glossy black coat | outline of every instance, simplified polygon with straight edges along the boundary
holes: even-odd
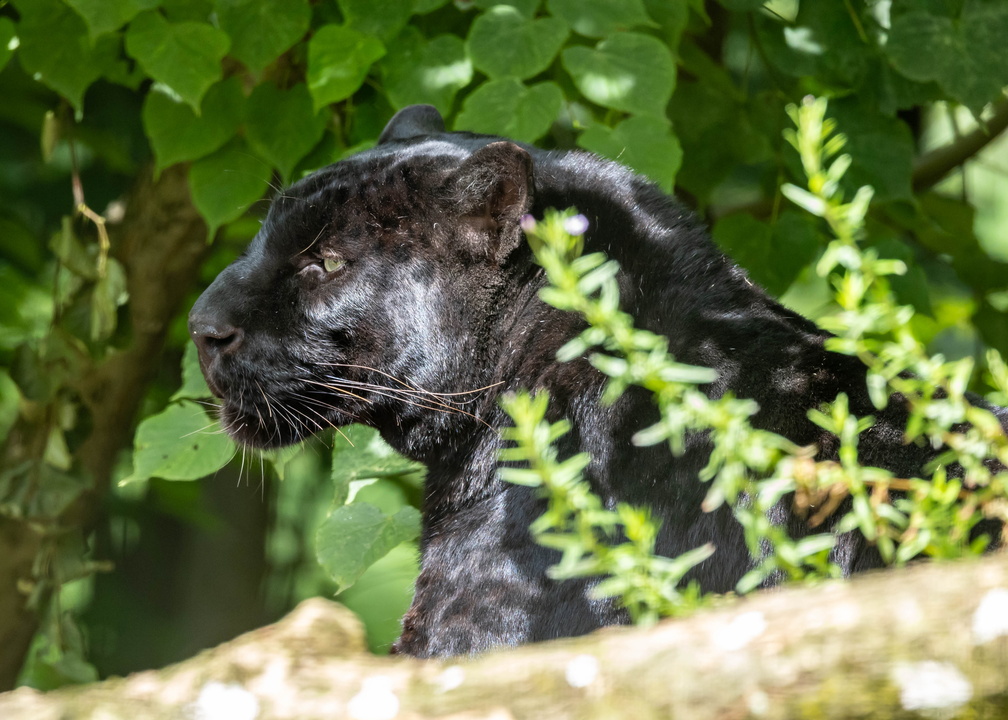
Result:
[[[604,379],[584,361],[557,363],[555,350],[584,327],[578,318],[544,305],[536,295],[545,282],[526,245],[518,222],[527,212],[539,218],[546,209],[576,207],[589,219],[585,252],[600,250],[621,263],[621,301],[640,326],[666,335],[676,359],[717,369],[719,379],[707,389],[713,397],[730,390],[760,403],[755,423],[832,456],[838,442],[808,421],[806,411],[847,392],[853,413],[876,416],[876,424],[859,439],[862,462],[888,468],[901,477],[917,473],[932,451],[903,441],[904,406],[897,397],[880,413],[868,401],[864,367],[855,359],[824,350],[825,332],[772,299],[719,251],[688,211],[648,181],[615,163],[582,152],[550,152],[481,135],[447,132],[433,107],[403,109],[390,123],[377,146],[304,178],[275,199],[261,230],[242,257],[221,273],[193,307],[189,324],[210,386],[221,398],[224,424],[237,441],[264,448],[288,444],[330,425],[362,422],[375,426],[395,449],[427,466],[419,580],[396,650],[418,656],[450,655],[580,633],[627,620],[624,611],[587,593],[593,581],[553,582],[545,573],[557,555],[531,541],[527,528],[543,508],[533,491],[498,480],[499,427],[508,422],[498,405],[499,394],[521,388],[549,390],[553,417],[567,417],[574,430],[560,442],[562,453],[591,452],[587,478],[607,503],[649,504],[662,523],[658,550],[671,556],[711,541],[718,551],[691,574],[708,591],[728,591],[753,564],[730,511],[701,512],[706,486],[696,478],[710,451],[704,435],[693,435],[683,456],[673,457],[665,447],[634,449],[630,438],[656,418],[651,399],[631,390],[612,407],[599,404]],[[839,540],[834,557],[847,574],[877,564],[876,553],[856,534]],[[777,518],[799,536],[807,529],[782,503]],[[470,395],[451,395],[490,386],[494,389]]]

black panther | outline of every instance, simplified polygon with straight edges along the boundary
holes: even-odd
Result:
[[[559,442],[562,455],[586,450],[593,457],[585,476],[605,503],[647,504],[661,523],[658,551],[671,557],[710,541],[717,551],[689,575],[706,591],[729,591],[753,564],[731,510],[701,511],[706,486],[697,479],[711,449],[703,435],[694,435],[680,457],[663,447],[635,448],[630,438],[657,418],[648,394],[631,390],[612,406],[599,402],[605,379],[584,360],[560,364],[555,351],[584,327],[580,318],[548,307],[536,295],[545,282],[520,229],[523,216],[541,217],[546,209],[576,207],[588,218],[585,251],[602,251],[620,263],[621,304],[642,327],[666,336],[676,360],[715,369],[718,379],[705,389],[714,398],[728,391],[759,401],[754,423],[802,445],[816,445],[823,459],[835,454],[837,440],[810,422],[806,412],[846,392],[853,412],[877,418],[860,439],[861,460],[906,477],[918,472],[934,451],[903,440],[905,406],[896,399],[880,412],[870,403],[861,362],[824,349],[825,331],[773,300],[717,249],[692,214],[654,185],[618,164],[581,152],[549,151],[491,136],[446,131],[440,114],[427,105],[399,111],[374,147],[301,179],[274,200],[260,231],[243,255],[220,274],[193,307],[188,324],[209,386],[220,399],[223,424],[237,441],[262,448],[294,443],[323,428],[358,422],[376,427],[391,447],[427,466],[419,576],[395,651],[422,657],[475,653],[490,648],[583,633],[627,620],[625,610],[588,592],[596,580],[552,581],[546,574],[558,555],[532,541],[527,527],[543,510],[535,491],[500,481],[497,474],[501,427],[510,422],[498,405],[501,394],[522,389],[549,390],[553,418],[567,418],[573,430]],[[841,536],[832,557],[848,574],[878,564],[878,554],[859,535]],[[777,519],[799,535],[804,523],[784,504]],[[996,410],[1005,425],[1008,411]]]

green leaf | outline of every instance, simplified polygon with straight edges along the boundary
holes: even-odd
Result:
[[[976,212],[974,208],[966,202],[934,193],[929,193],[920,198],[920,213],[912,214],[901,218],[924,246],[939,254],[946,254],[952,256],[952,265],[960,279],[976,291],[984,292],[1005,287],[1008,274],[1008,264],[992,259],[981,247],[974,232]]]
[[[525,79],[543,72],[553,61],[569,34],[567,27],[562,21],[555,18],[528,19],[513,7],[503,5],[492,8],[473,22],[465,45],[474,66],[493,79],[509,77]]]
[[[916,10],[894,17],[885,50],[893,66],[904,76],[919,82],[936,81],[946,93],[962,102],[978,114],[985,104],[999,97],[1008,75],[1008,60],[1004,52],[1004,43],[1008,33],[1008,4],[980,0],[966,0],[959,23],[947,16],[931,14],[924,10]]]
[[[216,0],[216,9],[220,28],[230,36],[231,42],[230,54],[242,62],[255,73],[259,72],[302,38],[308,30],[312,12],[307,0]]]
[[[743,165],[763,162],[777,156],[779,140],[774,140],[773,148],[768,141],[766,128],[779,122],[780,106],[774,107],[772,111],[774,119],[770,121],[749,115],[758,111],[753,105],[735,97],[736,91],[730,87],[723,87],[723,82],[732,83],[722,70],[714,68],[714,72],[705,73],[705,80],[679,82],[670,105],[669,114],[678,137],[684,149],[684,164],[677,176],[676,183],[698,197],[707,199],[714,188]],[[695,64],[690,74],[702,71]]]
[[[128,297],[126,275],[125,271],[121,264],[114,258],[108,258],[104,276],[100,277],[92,289],[91,302],[91,315],[90,332],[92,341],[100,341],[108,339],[116,329],[118,318],[118,308],[127,302]]]
[[[309,42],[307,80],[316,110],[348,97],[361,87],[373,63],[385,55],[385,46],[377,39],[347,27],[332,25],[326,25],[318,30]]]
[[[156,477],[168,480],[195,480],[213,473],[225,465],[236,452],[235,445],[221,429],[219,422],[210,419],[199,405],[192,402],[171,403],[164,411],[143,420],[137,429],[134,441],[134,471],[127,481],[135,481]]]
[[[185,347],[181,364],[182,386],[170,397],[172,401],[183,399],[204,399],[212,396],[200,367],[196,345],[192,342],[188,342]]]
[[[775,69],[792,77],[812,76],[817,74],[821,57],[825,51],[821,40],[811,28],[784,24],[778,17],[769,14],[757,13],[752,16],[755,37],[759,42],[767,62]]]
[[[301,468],[297,463],[291,463],[307,451],[307,447],[304,443],[268,450],[259,450],[258,453],[262,459],[269,463],[279,480],[284,482],[289,468],[296,472]]]
[[[761,272],[768,267],[769,261],[772,231],[768,224],[760,221],[748,214],[738,213],[720,219],[712,229],[712,236],[719,247],[737,263],[748,270],[753,279],[762,284],[765,279],[760,277]]]
[[[375,654],[387,654],[394,641],[403,632],[400,620],[409,608],[418,571],[418,554],[414,545],[401,544],[369,568],[353,587],[340,594],[336,599],[361,619],[367,629],[368,648]]]
[[[788,183],[784,183],[780,188],[782,194],[797,205],[810,213],[819,217],[823,217],[827,211],[827,206],[825,201],[820,197],[798,186]]]
[[[836,120],[847,140],[844,150],[852,156],[853,164],[844,177],[844,183],[852,195],[857,188],[867,184],[873,186],[876,200],[912,199],[911,178],[914,155],[914,140],[906,124],[896,118],[882,116],[871,107],[867,107],[856,100],[838,100],[830,103],[830,113]]]
[[[413,0],[336,0],[346,20],[347,26],[365,35],[374,36],[386,43],[395,38],[407,24],[413,12]]]
[[[129,26],[125,38],[126,49],[152,78],[163,83],[197,111],[204,93],[222,76],[221,61],[228,51],[230,43],[227,35],[209,24],[191,21],[170,23],[157,11],[148,11],[136,17]]]
[[[743,213],[729,215],[717,221],[712,232],[713,238],[720,248],[741,266],[746,268],[751,278],[775,296],[780,296],[795,280],[803,268],[815,258],[820,242],[817,232],[804,214],[789,210],[781,214],[776,224],[772,226]]]
[[[12,20],[7,17],[0,17],[0,70],[2,70],[13,55],[14,51],[12,44],[16,36],[15,26]]]
[[[455,123],[455,128],[485,133],[503,135],[520,141],[533,142],[544,135],[549,129],[559,113],[563,102],[563,93],[555,83],[547,82],[527,87],[515,78],[485,82],[467,97]]]
[[[170,21],[177,22],[186,21],[203,22],[207,20],[214,11],[214,0],[161,0],[160,6],[166,16]]]
[[[555,16],[566,22],[575,32],[590,37],[606,37],[618,31],[623,31],[640,26],[655,26],[648,14],[642,0],[548,0],[548,10]]]
[[[69,271],[83,278],[90,280],[97,280],[97,259],[94,254],[76,235],[72,218],[64,216],[61,223],[61,229],[51,237],[49,245],[54,254]]]
[[[92,38],[118,29],[131,20],[142,11],[152,9],[158,6],[160,0],[65,0],[66,4],[73,8],[83,19],[87,25]]]
[[[414,0],[414,14],[424,14],[429,13],[447,4],[450,0]]]
[[[928,279],[924,269],[915,256],[910,246],[905,241],[892,237],[875,243],[873,247],[878,253],[880,259],[898,260],[905,265],[906,271],[900,275],[891,275],[888,279],[897,303],[904,305],[912,305],[917,313],[933,316],[934,312],[930,299]]]
[[[630,32],[616,34],[601,42],[593,49],[582,47],[570,47],[562,53],[563,65],[583,95],[592,101],[605,107],[628,112],[663,116],[675,86],[676,70],[674,58],[666,45],[654,37]]]
[[[6,437],[19,416],[19,407],[21,396],[20,390],[5,369],[0,368],[0,437]]]
[[[760,9],[764,4],[766,0],[717,0],[722,6],[731,11],[740,12],[754,11]]]
[[[530,18],[534,17],[540,4],[541,0],[475,0],[474,5],[481,10],[488,10],[498,6],[509,6],[515,8],[526,17]]]
[[[648,16],[655,21],[659,29],[659,34],[672,49],[679,46],[682,35],[690,20],[690,9],[687,3],[669,3],[665,0],[644,0]]]
[[[83,20],[67,6],[55,0],[23,0],[16,5],[22,17],[17,29],[19,58],[26,71],[67,99],[80,112],[84,93],[90,84],[99,78],[106,67],[113,63],[118,53],[118,44],[112,37],[105,37],[92,44]]]
[[[578,146],[620,162],[649,177],[667,192],[672,190],[677,172],[682,162],[682,149],[667,120],[649,116],[636,116],[625,119],[614,128],[594,124],[579,137]]]
[[[220,226],[241,216],[254,201],[261,199],[267,190],[270,173],[269,167],[240,140],[235,140],[220,150],[193,163],[190,169],[189,179],[193,202],[207,222],[210,239]]]
[[[343,438],[337,436],[333,445],[331,478],[336,489],[334,504],[346,503],[351,484],[366,479],[392,477],[412,473],[423,472],[423,466],[400,455],[384,442],[377,430],[361,425],[352,425],[342,430]]]
[[[996,309],[985,300],[973,318],[973,322],[979,332],[981,337],[986,344],[995,349],[1003,355],[1008,355],[1008,313]]]
[[[323,135],[327,120],[325,114],[316,112],[307,87],[302,83],[296,84],[288,90],[282,90],[268,82],[257,86],[248,99],[246,114],[246,133],[249,144],[261,155],[276,166],[285,180],[290,179],[290,174],[297,162],[307,154]]]
[[[427,42],[416,30],[408,29],[397,40],[381,63],[385,90],[393,107],[398,109],[408,105],[425,103],[434,105],[444,115],[449,114],[456,92],[470,83],[473,73],[472,64],[466,55],[463,41],[454,35],[441,35]]]
[[[420,513],[409,505],[388,516],[375,506],[361,502],[336,507],[320,526],[316,538],[316,551],[319,562],[341,590],[353,584],[368,567],[402,542],[412,540],[418,536],[420,527]]]
[[[154,86],[145,98],[142,114],[143,125],[154,152],[158,172],[175,163],[193,160],[206,156],[221,147],[234,136],[241,122],[245,100],[239,79],[235,76],[213,86],[207,92],[202,102],[200,115],[196,114],[190,106],[159,90],[159,86]]]
[[[813,262],[825,241],[818,229],[816,221],[805,213],[789,209],[781,212],[772,228],[770,259],[770,265],[764,285],[773,295],[779,296],[793,284],[804,268]]]

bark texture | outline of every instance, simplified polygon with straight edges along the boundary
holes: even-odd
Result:
[[[324,600],[307,601],[279,623],[255,631],[167,669],[44,694],[24,689],[0,696],[0,716],[6,720],[68,720],[134,718],[332,719],[461,718],[679,718],[721,720],[748,718],[1008,718],[1008,553],[977,561],[927,565],[863,576],[853,581],[767,593],[647,629],[615,628],[584,637],[449,661],[380,658],[366,654],[359,624],[344,608]]]

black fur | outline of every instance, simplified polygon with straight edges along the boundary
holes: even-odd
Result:
[[[633,389],[610,408],[599,404],[604,379],[584,361],[560,364],[555,351],[584,326],[578,318],[548,307],[536,298],[545,281],[523,239],[518,220],[527,212],[539,218],[547,208],[577,207],[590,221],[585,251],[601,250],[621,263],[621,301],[640,326],[666,335],[676,359],[717,369],[712,397],[731,390],[761,404],[755,423],[803,444],[818,444],[822,458],[834,453],[837,441],[807,420],[806,411],[847,392],[853,412],[878,418],[860,440],[861,460],[906,476],[918,472],[931,451],[903,441],[904,408],[897,398],[879,413],[867,399],[864,368],[857,360],[824,350],[825,332],[777,303],[716,249],[691,214],[649,182],[614,163],[581,152],[550,152],[470,133],[446,133],[436,110],[423,106],[403,110],[389,123],[378,146],[296,182],[274,202],[260,232],[242,257],[220,274],[191,310],[190,325],[210,387],[222,398],[222,417],[230,433],[241,442],[265,448],[294,442],[323,427],[361,421],[376,427],[394,448],[428,466],[421,544],[421,572],[397,651],[419,656],[462,654],[508,645],[582,633],[627,619],[615,604],[588,597],[592,580],[553,582],[545,574],[557,555],[531,541],[527,527],[542,511],[541,501],[529,489],[504,483],[497,478],[501,393],[523,388],[550,390],[553,415],[569,419],[574,430],[561,441],[561,453],[591,452],[587,478],[606,503],[649,504],[662,523],[658,550],[672,556],[711,541],[718,551],[690,575],[707,591],[728,591],[753,564],[730,511],[701,512],[706,486],[696,478],[710,450],[702,436],[694,436],[680,458],[662,448],[634,449],[629,438],[656,418],[649,396]],[[847,574],[876,564],[876,555],[858,535],[841,537],[833,556]],[[801,535],[802,524],[782,505],[779,519]],[[490,387],[494,390],[470,395],[439,395]]]

